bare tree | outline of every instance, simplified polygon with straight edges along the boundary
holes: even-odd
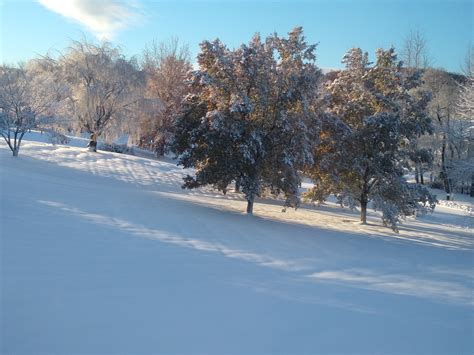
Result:
[[[188,89],[185,80],[188,73],[192,68],[190,60],[189,48],[185,45],[181,45],[178,38],[173,38],[165,42],[159,43],[155,41],[145,48],[143,55],[142,66],[146,76],[146,91],[145,95],[147,104],[143,106],[149,109],[142,112],[140,132],[140,146],[145,148],[154,150],[158,155],[163,155],[169,147],[173,133],[173,117],[178,111],[185,93]]]
[[[74,41],[59,61],[63,78],[69,84],[70,90],[69,97],[73,113],[79,129],[87,131],[90,135],[89,151],[97,152],[97,140],[109,128],[132,113],[134,106],[138,99],[137,91],[140,86],[140,77],[138,69],[133,63],[122,55],[118,47],[114,47],[107,43],[97,45],[84,41]]]
[[[22,66],[18,67],[0,66],[0,133],[11,150],[14,156],[18,156],[22,140],[26,132],[38,126],[40,119],[52,115],[55,107],[62,100],[63,94],[54,77],[49,71],[41,70],[37,67],[33,66],[28,67]]]
[[[469,46],[468,50],[465,56],[464,61],[461,65],[461,70],[462,72],[466,77],[470,78],[474,77],[474,46]]]
[[[424,34],[418,30],[411,30],[405,38],[403,44],[401,55],[405,67],[409,68],[424,69],[430,66],[431,60],[429,52],[428,43]]]

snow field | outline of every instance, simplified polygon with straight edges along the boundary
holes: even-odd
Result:
[[[376,353],[465,354],[473,352],[473,280],[473,217],[466,213],[471,201],[460,201],[461,206],[439,205],[433,214],[407,220],[397,234],[382,226],[376,214],[371,211],[368,226],[359,226],[357,213],[342,209],[332,203],[281,212],[281,201],[262,199],[255,204],[254,216],[244,215],[245,201],[234,192],[223,196],[210,189],[191,191],[181,190],[181,178],[186,172],[169,160],[155,160],[106,152],[88,153],[84,148],[44,144],[33,134],[23,143],[19,159],[13,159],[5,146],[1,145],[1,353],[90,353],[233,353],[237,354],[288,353]]]

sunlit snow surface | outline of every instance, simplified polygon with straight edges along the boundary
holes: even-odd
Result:
[[[23,144],[18,158],[14,160],[3,143],[0,148],[1,176],[1,353],[89,354],[188,353],[210,354],[315,353],[467,354],[474,352],[473,315],[474,250],[473,216],[455,204],[438,206],[434,214],[407,220],[397,235],[382,225],[374,212],[370,214],[368,226],[358,225],[357,214],[331,203],[282,212],[281,201],[269,198],[258,201],[253,217],[244,215],[245,202],[240,195],[230,193],[225,196],[210,189],[191,191],[181,190],[181,178],[187,173],[170,160],[155,160],[106,152],[90,153],[83,148],[85,141],[76,140],[69,146],[53,146],[39,141],[45,140],[40,134],[31,134]],[[472,207],[472,200],[465,196],[459,205]]]

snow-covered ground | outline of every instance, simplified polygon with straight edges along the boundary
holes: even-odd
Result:
[[[253,354],[276,353],[472,354],[474,350],[474,253],[473,217],[465,207],[473,207],[469,197],[455,205],[439,205],[434,214],[407,220],[398,235],[383,227],[375,214],[371,213],[369,226],[359,226],[357,214],[331,203],[318,207],[307,206],[282,213],[281,203],[272,199],[260,200],[255,206],[255,216],[244,215],[245,201],[233,192],[225,196],[208,189],[185,191],[180,188],[183,170],[167,160],[161,161],[106,152],[90,153],[83,148],[84,141],[73,141],[70,146],[54,146],[41,142],[36,133],[24,140],[19,158],[12,158],[4,143],[0,145],[1,280],[0,347],[2,354],[99,354],[110,353],[131,354],[150,353]]]

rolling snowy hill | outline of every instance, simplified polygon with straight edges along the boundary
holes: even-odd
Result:
[[[52,146],[33,133],[24,142],[18,158],[12,158],[5,145],[0,144],[1,172],[1,337],[1,353],[10,354],[199,353],[205,354],[324,353],[468,354],[474,352],[474,257],[473,218],[466,207],[473,207],[471,202],[438,206],[434,214],[407,220],[397,234],[382,226],[376,214],[371,212],[369,226],[359,226],[357,214],[332,203],[281,212],[281,201],[262,199],[255,205],[254,216],[244,215],[245,201],[233,192],[224,196],[209,189],[186,191],[180,187],[185,172],[170,160],[156,160],[106,152],[88,153],[77,140],[69,146]]]

